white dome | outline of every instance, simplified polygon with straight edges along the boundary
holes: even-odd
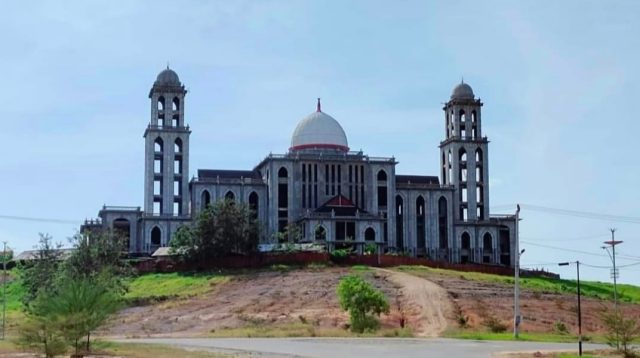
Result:
[[[318,102],[318,110],[304,118],[297,126],[293,133],[290,150],[319,149],[324,149],[335,150],[345,152],[349,151],[346,134],[340,124],[332,117],[320,110],[320,105]]]

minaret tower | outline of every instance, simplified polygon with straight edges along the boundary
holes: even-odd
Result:
[[[455,220],[473,221],[480,220],[485,220],[489,219],[488,144],[487,138],[482,136],[481,121],[481,108],[483,104],[480,100],[475,98],[472,88],[463,81],[455,87],[449,100],[445,105],[443,109],[445,113],[445,140],[440,143],[441,155],[441,176],[443,185],[449,185],[455,187],[454,204],[455,211],[454,216]]]
[[[189,215],[189,198],[188,191],[189,169],[189,127],[184,124],[184,99],[187,92],[180,82],[177,74],[167,66],[158,76],[151,89],[149,95],[151,102],[151,117],[150,122],[144,134],[145,142],[145,192],[144,207],[146,215],[175,216]]]

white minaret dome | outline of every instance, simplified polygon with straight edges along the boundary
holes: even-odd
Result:
[[[329,115],[321,111],[320,100],[318,98],[317,110],[301,120],[295,129],[292,137],[290,150],[294,151],[299,150],[332,150],[342,152],[348,152],[349,148],[347,138],[345,133],[339,122]]]

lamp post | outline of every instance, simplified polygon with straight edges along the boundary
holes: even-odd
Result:
[[[575,265],[576,263],[577,275],[577,292],[578,304],[577,308],[578,308],[577,312],[578,316],[578,327],[579,333],[578,337],[579,339],[578,343],[579,351],[579,356],[582,356],[582,344],[581,321],[581,298],[580,283],[579,268],[580,262],[576,260]],[[560,266],[568,266],[572,263],[570,262],[565,262],[557,264]]]

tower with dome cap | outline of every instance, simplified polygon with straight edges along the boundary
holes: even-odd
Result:
[[[156,217],[173,217],[177,218],[189,215],[189,142],[190,130],[185,123],[184,112],[186,91],[175,71],[168,67],[159,73],[149,93],[150,105],[150,121],[144,133],[145,143],[145,180],[144,211],[147,216]],[[147,240],[149,246],[160,246],[167,243],[169,239],[169,234],[161,235],[160,242],[156,238]]]

